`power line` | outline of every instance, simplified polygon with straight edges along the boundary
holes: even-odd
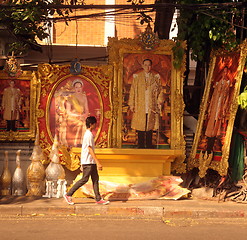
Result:
[[[103,17],[113,16],[126,15],[134,15],[139,14],[139,12],[135,12],[131,11],[132,12],[126,12],[125,10],[121,9],[117,10],[115,10],[106,12],[96,13],[81,15],[73,16],[63,17],[59,17],[47,18],[47,20],[52,21],[64,21],[65,19],[68,20],[73,20],[87,18],[92,18]],[[142,11],[142,13],[146,13],[155,12],[152,10],[145,10],[147,11]]]
[[[173,7],[180,9],[192,9],[215,8],[213,9],[220,8],[228,8],[230,7],[243,8],[247,7],[247,2],[228,2],[224,3],[214,3],[192,4],[185,4],[167,3],[145,4],[138,5],[134,4],[126,4],[104,5],[96,5],[92,4],[86,5],[65,5],[49,4],[39,3],[34,6],[49,9],[81,9],[85,10],[92,9],[130,9],[139,10],[151,8],[156,10],[159,9]],[[31,6],[28,4],[12,4],[8,5],[4,4],[0,4],[0,8],[3,9],[12,9],[10,8],[19,9],[24,9],[28,6]]]

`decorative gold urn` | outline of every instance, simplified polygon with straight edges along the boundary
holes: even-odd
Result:
[[[35,144],[30,160],[32,161],[27,170],[27,187],[28,191],[26,195],[29,196],[42,196],[45,192],[45,169],[42,163],[40,162],[45,158],[43,154],[43,152],[39,144],[38,136],[38,132],[36,136]]]
[[[5,155],[4,164],[3,172],[0,178],[1,194],[2,195],[11,195],[11,175],[8,165],[8,151],[5,151]]]

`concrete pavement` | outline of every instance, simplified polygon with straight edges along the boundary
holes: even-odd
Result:
[[[119,201],[113,201],[108,205],[99,205],[95,204],[94,200],[89,198],[74,198],[75,205],[68,205],[63,198],[40,198],[20,196],[19,197],[9,196],[0,197],[0,216],[74,216],[109,217],[123,217],[146,218],[160,218],[164,219],[177,218],[243,218],[247,219],[247,204],[232,202],[234,201],[219,202],[215,199],[210,200],[194,199],[168,200],[141,200]]]

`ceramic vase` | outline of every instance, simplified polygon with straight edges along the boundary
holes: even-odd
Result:
[[[9,161],[8,160],[8,151],[5,151],[4,165],[2,174],[0,178],[1,194],[1,195],[5,196],[7,195],[11,195],[11,175],[8,165]]]
[[[26,193],[26,189],[25,178],[24,174],[21,168],[21,164],[20,157],[21,150],[18,150],[16,153],[16,168],[12,178],[12,195],[17,196],[21,196],[25,194]]]

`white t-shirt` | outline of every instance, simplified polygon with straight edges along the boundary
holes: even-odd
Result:
[[[93,150],[94,151],[95,146],[94,141],[94,137],[92,133],[89,129],[87,129],[84,135],[82,143],[81,158],[81,164],[96,164],[95,160],[93,158],[89,152],[88,147],[90,146]]]

